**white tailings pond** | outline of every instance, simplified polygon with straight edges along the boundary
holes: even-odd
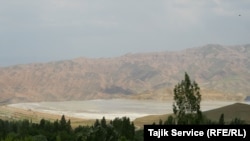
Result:
[[[136,119],[134,118],[150,115],[154,115],[172,113],[172,101],[163,101],[141,100],[119,99],[111,99],[107,100],[101,99],[97,100],[73,101],[53,102],[49,102],[24,103],[11,104],[7,106],[14,107],[29,110],[43,112],[56,114],[70,116],[87,119],[99,119],[103,117],[107,119],[113,119],[117,117],[124,117],[124,116],[128,117],[132,120]],[[232,104],[237,102],[229,101],[205,101],[201,103],[201,110],[204,111]]]

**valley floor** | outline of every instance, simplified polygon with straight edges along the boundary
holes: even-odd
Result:
[[[138,125],[136,126],[141,126],[144,124],[149,124],[154,122],[158,122],[160,118],[165,118],[167,114],[172,114],[172,101],[158,101],[138,100],[116,99],[112,99],[110,100],[98,100],[76,101],[52,102],[28,103],[22,103],[6,105],[0,107],[0,119],[12,119],[10,120],[26,119],[30,120],[33,122],[39,122],[42,118],[47,119],[53,121],[61,118],[62,115],[64,115],[68,118],[70,118],[73,126],[84,125],[92,125],[96,119],[100,119],[104,116],[107,120],[125,116],[128,117]],[[235,101],[203,101],[201,104],[202,111],[205,111],[214,109],[235,103]]]

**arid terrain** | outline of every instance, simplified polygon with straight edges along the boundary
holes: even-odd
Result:
[[[152,102],[144,103],[147,101],[135,103],[135,101],[126,100],[122,101],[131,104],[124,107],[125,103],[122,103],[120,107],[118,103],[114,104],[114,100],[113,102],[109,100],[101,102],[103,104],[109,103],[113,103],[113,109],[109,110],[109,109],[104,110],[101,108],[108,108],[106,107],[99,107],[101,103],[97,104],[92,101],[87,100],[87,101],[78,102],[56,102],[34,103],[25,103],[13,104],[4,106],[0,106],[0,119],[11,120],[22,120],[27,119],[35,123],[39,123],[41,119],[45,119],[51,121],[60,120],[61,116],[65,115],[67,119],[70,119],[73,127],[76,127],[80,125],[93,125],[96,119],[100,119],[104,116],[107,120],[111,120],[116,118],[112,116],[115,116],[120,118],[125,116],[130,118],[137,128],[143,128],[144,125],[147,124],[159,123],[159,120],[165,121],[169,115],[172,115],[172,108],[171,103],[166,103],[164,106],[164,102],[160,102],[157,104],[153,104]],[[250,102],[209,101],[201,102],[201,109],[203,112],[203,114],[213,121],[218,121],[222,113],[224,114],[225,118],[225,122],[229,122],[235,118],[238,118],[245,121],[246,123],[250,123]],[[140,107],[132,110],[128,109],[136,106]],[[81,104],[84,107],[80,110],[78,109]],[[85,107],[84,108],[85,104],[89,104],[89,107]],[[120,108],[120,112],[114,112],[114,110],[119,110]],[[133,114],[138,110],[136,116]],[[149,109],[151,105],[151,113]],[[64,106],[60,106],[63,104],[64,103]],[[91,113],[92,117],[89,116]]]
[[[53,121],[59,119],[63,115],[71,119],[71,123],[75,127],[79,125],[92,125],[96,120],[106,116],[108,120],[118,116],[127,116],[131,118],[137,127],[142,128],[144,124],[158,123],[159,119],[165,120],[169,114],[172,114],[173,87],[183,79],[185,71],[189,74],[191,79],[196,81],[201,89],[203,110],[206,115],[213,120],[217,120],[220,114],[224,113],[228,122],[236,116],[249,122],[249,104],[240,104],[246,97],[250,95],[250,45],[227,46],[217,45],[207,45],[200,47],[192,48],[180,51],[172,52],[164,52],[129,54],[114,58],[80,58],[44,63],[24,64],[0,68],[0,106],[0,118],[10,120],[28,119],[34,122],[38,122],[43,118]],[[142,103],[148,100],[159,105],[150,105],[150,103]],[[97,100],[102,103],[91,103],[91,100]],[[107,100],[109,104],[101,102]],[[123,99],[118,101],[114,99]],[[213,103],[219,100],[219,103]]]
[[[249,94],[250,88],[250,45],[226,46],[212,44],[208,45],[174,52],[164,52],[127,54],[123,56],[112,58],[78,58],[70,60],[66,60],[44,63],[24,64],[0,68],[0,100],[1,104],[9,103],[26,102],[51,101],[60,101],[75,100],[121,98],[146,99],[165,100],[172,99],[172,91],[175,85],[184,78],[184,71],[189,74],[191,79],[196,81],[202,89],[202,99],[242,100]]]

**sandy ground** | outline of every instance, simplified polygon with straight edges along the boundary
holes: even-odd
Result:
[[[7,120],[28,120],[34,123],[39,123],[41,119],[45,119],[51,121],[60,120],[62,116],[61,114],[55,113],[50,113],[38,111],[34,111],[29,109],[28,110],[26,109],[10,106],[0,106],[0,119]],[[69,115],[65,115],[65,117],[67,120],[71,120],[71,123],[72,127],[76,127],[80,125],[91,125],[96,121],[93,119],[89,119],[77,118]]]

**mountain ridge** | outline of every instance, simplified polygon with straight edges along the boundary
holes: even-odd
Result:
[[[27,101],[29,102],[36,101],[80,100],[102,98],[118,98],[122,97],[126,98],[147,99],[172,99],[172,89],[178,82],[182,80],[185,72],[189,74],[191,79],[196,81],[205,93],[202,97],[212,99],[219,96],[222,99],[242,99],[249,94],[250,88],[248,87],[250,80],[250,44],[230,46],[226,46],[214,44],[209,44],[201,47],[190,48],[180,51],[171,51],[147,53],[126,54],[120,57],[108,58],[77,58],[70,60],[66,60],[43,63],[33,63],[0,68],[0,98],[2,102],[11,103]]]

